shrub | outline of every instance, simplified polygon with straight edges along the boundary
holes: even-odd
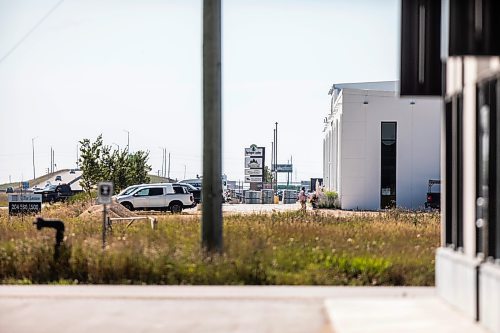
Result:
[[[321,208],[339,208],[338,201],[338,196],[337,192],[333,191],[325,191],[324,193],[320,195],[319,206]]]

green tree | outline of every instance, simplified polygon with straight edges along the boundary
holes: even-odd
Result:
[[[270,171],[268,166],[265,166],[264,169],[264,182],[267,183],[272,183],[274,178],[272,172]]]
[[[114,150],[109,146],[103,144],[102,135],[99,135],[94,143],[87,139],[83,139],[80,143],[80,149],[81,153],[79,161],[82,171],[82,177],[80,183],[85,192],[90,195],[91,190],[98,182],[105,181],[113,181],[115,194],[130,185],[144,183],[149,183],[150,180],[148,174],[151,170],[151,166],[148,164],[149,152],[141,151],[131,153],[127,150]]]
[[[80,180],[80,184],[85,192],[89,195],[89,200],[91,197],[90,192],[93,187],[101,178],[101,163],[102,141],[102,135],[99,135],[94,143],[88,139],[84,139],[78,143],[80,143],[80,150],[79,165],[82,172],[82,176]]]
[[[132,154],[128,154],[127,173],[127,180],[129,185],[132,184],[149,183],[150,181],[148,174],[152,169],[150,165],[146,164],[149,158],[149,152],[142,151],[138,151]]]

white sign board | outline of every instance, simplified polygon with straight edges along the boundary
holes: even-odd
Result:
[[[261,157],[245,157],[245,169],[262,169],[263,167],[263,158]]]
[[[103,204],[110,204],[111,202],[111,198],[113,194],[113,183],[111,182],[102,182],[98,183],[98,203]]]
[[[264,152],[264,148],[263,147],[259,147],[253,146],[249,148],[245,148],[245,156],[263,156]]]
[[[42,202],[42,195],[40,194],[9,194],[8,197],[8,202]]]
[[[248,183],[261,183],[263,180],[261,176],[245,176],[245,182]]]
[[[254,176],[262,176],[263,174],[263,173],[262,169],[245,169],[245,175]]]

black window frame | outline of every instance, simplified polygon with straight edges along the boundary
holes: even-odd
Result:
[[[157,196],[164,195],[164,189],[161,187],[152,187],[148,189],[150,190],[149,191],[148,196]],[[159,190],[160,192],[157,191]]]
[[[463,164],[464,159],[463,152],[463,117],[464,113],[463,108],[463,95],[461,92],[446,98],[444,107],[445,117],[445,174],[444,176],[446,184],[444,190],[446,191],[445,216],[445,245],[456,250],[463,248],[464,244],[463,229],[464,231],[463,206],[463,183],[464,179]]]
[[[380,208],[383,209],[392,208],[396,208],[397,202],[397,147],[398,127],[396,121],[381,121],[380,134],[381,153],[380,158]],[[388,177],[393,177],[393,185],[391,188],[391,195],[384,195],[383,189],[384,189],[385,183],[384,179]],[[384,138],[384,126],[389,124],[394,125],[394,139],[390,138]],[[393,152],[394,156],[384,156],[388,152],[385,152],[384,146],[388,146],[390,145],[385,145],[384,141],[391,141],[390,146],[394,145],[393,148]],[[388,159],[393,159],[394,166],[385,164],[384,160]],[[395,173],[392,175],[386,175],[389,171]],[[385,201],[390,200],[387,202]]]

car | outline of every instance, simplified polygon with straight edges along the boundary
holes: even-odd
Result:
[[[202,187],[202,179],[198,178],[194,178],[196,179],[186,179],[179,182],[179,183],[186,184],[190,184],[195,187],[199,189],[203,188]]]
[[[201,189],[200,189],[196,187],[191,184],[187,183],[174,183],[173,185],[181,186],[185,188],[189,193],[193,194],[193,197],[196,204],[202,203],[201,202]]]
[[[7,193],[14,193],[14,188],[12,187],[7,187],[6,192]]]
[[[196,205],[192,194],[187,192],[187,190],[183,187],[167,183],[160,185],[141,185],[128,194],[120,195],[116,197],[117,202],[121,204],[126,208],[130,210],[140,209],[163,210],[167,210],[173,213],[180,213],[182,209],[195,207]]]
[[[34,191],[34,194],[42,194],[42,202],[54,203],[57,202],[63,202],[65,201],[74,194],[71,188],[68,184],[60,184],[58,185],[48,185],[44,187],[44,188],[40,190]]]
[[[59,175],[55,177],[55,181],[62,181],[62,179],[61,175]]]
[[[70,174],[75,174],[75,170],[73,169],[71,169],[70,172]]]

